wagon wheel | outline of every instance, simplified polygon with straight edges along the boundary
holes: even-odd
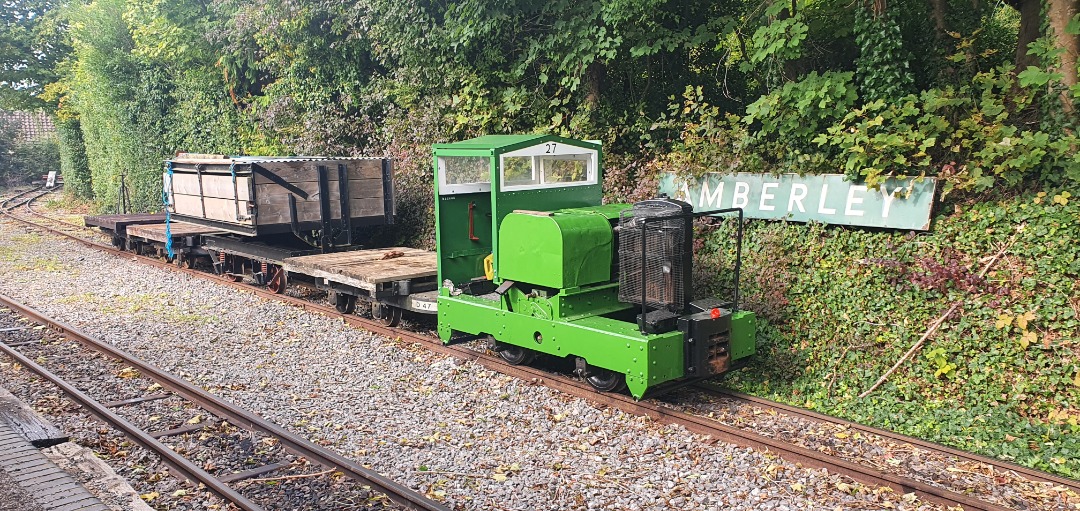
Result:
[[[231,257],[222,252],[215,253],[211,252],[211,261],[213,268],[213,272],[218,276],[224,280],[232,282],[242,282],[242,274],[235,274],[227,270],[227,268],[235,267],[231,258]]]
[[[222,270],[222,274],[221,272],[218,276],[227,281],[237,283],[242,282],[243,278],[243,274],[238,274]]]
[[[508,363],[512,365],[525,365],[530,363],[536,358],[536,352],[530,349],[504,343],[497,343],[497,350],[499,355]]]
[[[624,374],[601,368],[592,367],[590,375],[586,377],[586,381],[597,390],[601,392],[614,392],[622,390],[626,387],[626,380]]]
[[[287,275],[283,268],[279,266],[271,266],[267,269],[271,274],[271,276],[267,283],[267,288],[277,294],[283,294],[287,288]]]
[[[330,291],[329,299],[334,305],[337,311],[344,314],[351,314],[355,312],[357,298],[355,295],[351,295],[334,291]]]
[[[394,306],[378,303],[374,303],[372,306],[372,317],[384,325],[390,327],[395,327],[399,325],[402,317],[402,309]]]

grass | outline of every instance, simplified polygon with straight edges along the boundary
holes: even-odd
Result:
[[[74,274],[72,269],[57,258],[53,257],[38,257],[14,265],[15,269],[21,271],[38,271]]]

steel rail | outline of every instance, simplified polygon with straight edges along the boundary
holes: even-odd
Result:
[[[637,401],[629,396],[599,393],[583,382],[527,366],[511,366],[497,357],[459,346],[447,346],[437,339],[400,328],[388,327],[352,314],[341,314],[333,308],[244,284],[234,282],[196,270],[183,268],[146,256],[135,256],[138,260],[152,265],[210,280],[241,290],[251,292],[257,296],[290,304],[307,311],[341,319],[350,325],[393,338],[398,338],[427,347],[433,351],[478,363],[488,369],[549,387],[603,406],[613,407],[634,415],[645,415],[666,424],[681,425],[694,432],[711,436],[736,445],[774,452],[788,461],[836,472],[864,484],[884,486],[903,493],[914,493],[925,501],[947,506],[961,506],[965,509],[991,511],[1004,511],[1008,508],[949,490],[894,474],[888,473],[738,428],[724,425],[716,421],[681,412],[647,401]],[[79,242],[89,247],[101,250],[123,257],[133,257],[131,253],[73,236],[67,233],[12,216],[17,220]],[[996,461],[986,458],[987,463],[998,465]]]
[[[53,384],[97,418],[119,430],[136,443],[160,456],[163,462],[178,474],[190,481],[201,483],[213,493],[246,511],[263,511],[261,507],[226,485],[194,463],[174,451],[148,433],[106,407],[74,386],[8,345],[0,342],[0,350],[17,362]],[[0,294],[0,303],[18,313],[31,318],[36,322],[40,322],[40,316],[35,314],[25,314],[28,309]]]
[[[8,204],[28,194],[42,189],[44,186],[42,185],[19,193],[3,200],[0,204],[0,211],[6,212],[17,207],[23,203],[10,206]]]
[[[435,502],[408,488],[323,447],[317,445],[249,411],[222,399],[186,381],[108,343],[92,337],[58,320],[46,316],[36,310],[0,293],[0,304],[13,310],[37,323],[45,325],[73,340],[134,367],[141,373],[173,392],[233,424],[249,430],[260,431],[277,438],[285,448],[327,468],[342,472],[351,479],[365,483],[378,492],[384,494],[394,502],[410,509],[428,511],[450,511],[447,507]],[[201,476],[197,479],[216,491],[233,491],[206,473],[216,487]],[[110,415],[102,418],[128,432],[123,419],[106,410]],[[21,364],[27,359],[4,345],[3,350],[13,357],[18,356]],[[186,465],[180,465],[180,470],[186,474],[196,474]],[[65,392],[78,390],[68,385],[60,386]],[[79,399],[82,403],[85,396],[80,394]],[[221,495],[225,498],[232,500],[232,496]],[[103,408],[95,408],[96,415]],[[177,462],[170,456],[169,461]]]
[[[1003,460],[998,460],[964,451],[938,443],[867,425],[818,412],[731,390],[713,386],[707,383],[694,385],[688,388],[710,394],[753,404],[762,408],[823,423],[831,423],[898,442],[953,456],[963,461],[984,464],[1014,472],[1030,480],[1046,482],[1062,486],[1080,494],[1080,481],[1073,480],[1014,463]]]
[[[61,184],[50,189],[44,193],[34,196],[22,204],[28,212],[41,218],[76,228],[83,229],[88,229],[86,225],[81,225],[66,221],[58,218],[52,217],[34,209],[31,205],[36,201],[42,197],[60,189],[63,185]]]

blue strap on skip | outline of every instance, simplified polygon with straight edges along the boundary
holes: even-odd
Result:
[[[171,235],[171,226],[170,199],[173,182],[173,161],[167,161],[166,171],[168,178],[168,188],[163,190],[162,195],[162,199],[166,214],[165,225],[165,234],[166,242],[165,246],[168,257],[172,260],[175,255],[173,249],[173,239]]]

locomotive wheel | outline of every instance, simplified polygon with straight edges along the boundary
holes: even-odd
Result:
[[[356,296],[335,292],[331,292],[332,294],[331,300],[334,304],[337,311],[346,314],[351,314],[355,312],[356,308]]]
[[[622,390],[626,387],[626,382],[624,374],[600,368],[591,368],[592,374],[586,378],[586,381],[597,390],[601,392],[614,392]]]
[[[399,308],[394,306],[377,303],[372,303],[372,317],[384,325],[390,327],[395,327],[399,325],[402,317],[402,310]]]
[[[283,294],[287,288],[287,278],[286,273],[283,268],[276,266],[272,266],[269,270],[271,276],[267,284],[267,287],[276,294]]]
[[[498,353],[506,362],[512,365],[523,365],[531,363],[536,358],[536,352],[526,348],[509,344],[500,343]]]

